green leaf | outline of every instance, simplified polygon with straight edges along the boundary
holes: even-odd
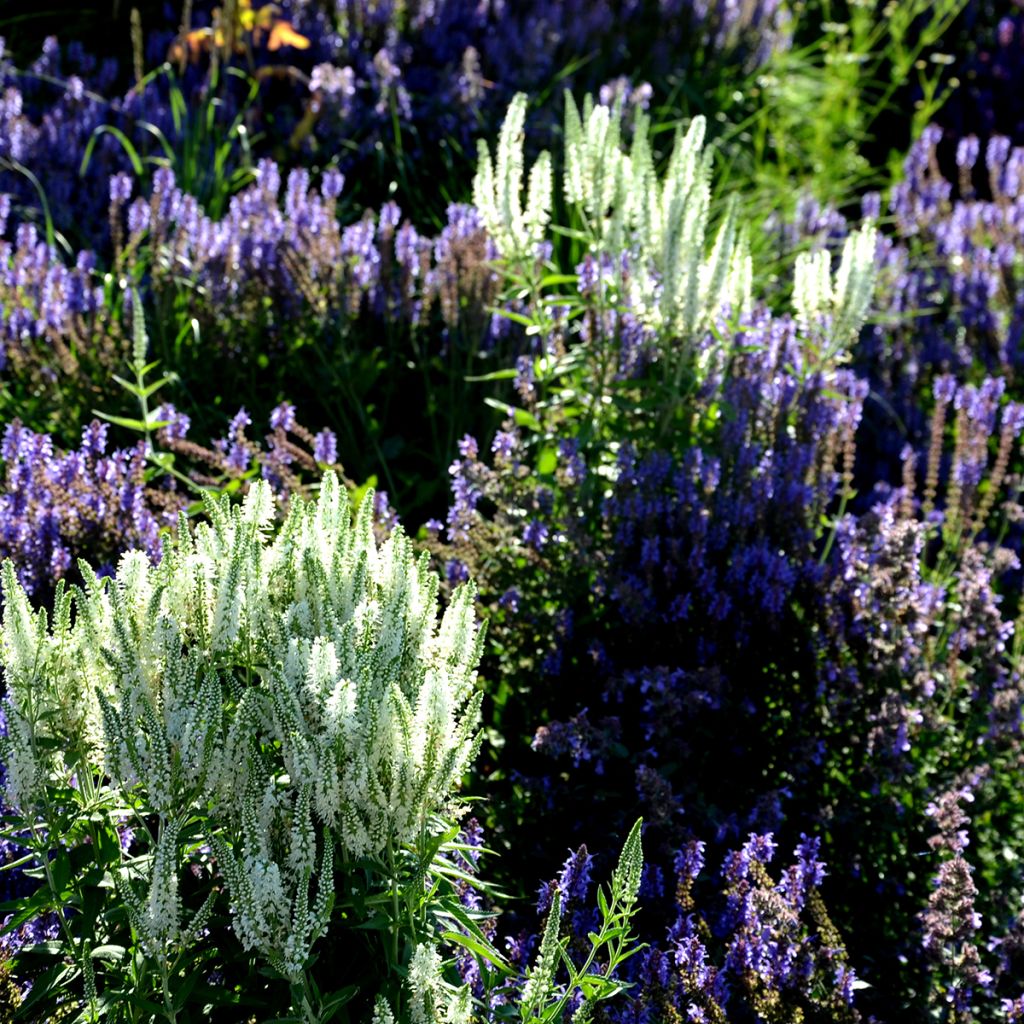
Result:
[[[88,167],[97,139],[104,134],[110,134],[119,142],[130,162],[136,176],[141,177],[144,171],[143,164],[135,147],[124,133],[120,129],[108,124],[101,124],[92,133],[87,144],[79,169],[80,176],[84,176]]]
[[[94,947],[90,952],[90,956],[95,959],[118,960],[123,959],[127,952],[126,948],[119,945],[107,944]]]
[[[128,380],[116,374],[111,374],[111,378],[123,388],[135,397],[139,397],[140,393],[140,388],[136,383]]]
[[[99,418],[118,426],[137,432],[144,432],[151,428],[143,420],[117,416],[105,413],[100,410],[93,409],[92,413]]]
[[[514,410],[513,417],[516,424],[520,426],[526,427],[536,432],[543,432],[543,425],[537,417],[523,409],[519,408]]]
[[[511,969],[503,959],[498,951],[492,946],[469,935],[453,931],[446,931],[439,936],[444,940],[464,948],[485,960],[493,967],[503,974],[510,977],[515,976],[516,972]]]
[[[513,418],[518,425],[527,427],[535,432],[543,431],[543,425],[537,417],[525,410],[485,395],[484,402],[491,407],[496,409]]]
[[[484,400],[485,404],[502,412],[509,416],[513,415],[515,411],[515,407],[489,396],[485,396]]]
[[[363,484],[359,486],[351,493],[350,498],[353,508],[358,508],[362,503],[368,491],[372,489],[376,489],[378,482],[378,478],[375,474],[369,476]]]
[[[175,156],[173,147],[164,134],[156,125],[148,121],[140,121],[136,124],[144,131],[153,136],[161,147],[165,156],[163,160],[157,157],[147,157],[146,162],[156,165],[162,165],[169,166],[173,165]]]
[[[55,248],[56,236],[46,192],[38,178],[32,171],[15,160],[5,158],[4,165],[23,175],[33,186],[38,196],[45,223],[45,230],[47,245],[51,248]]]
[[[70,859],[65,849],[59,847],[57,853],[50,863],[50,869],[53,879],[52,884],[57,893],[64,894],[71,877],[71,866]]]
[[[366,930],[389,931],[392,926],[389,915],[377,914],[367,920],[352,925],[353,929]]]
[[[542,476],[549,476],[555,473],[558,463],[558,455],[556,449],[550,447],[546,447],[539,453],[537,461],[537,473]]]
[[[174,994],[174,1006],[176,1013],[183,1010],[201,976],[199,971],[192,970],[187,972],[184,981],[176,982]]]
[[[149,459],[152,464],[165,471],[170,471],[173,467],[175,459],[174,453],[163,451],[154,451],[147,454]],[[162,420],[161,422],[154,424],[154,426],[164,425]]]
[[[580,241],[590,242],[590,235],[585,231],[563,227],[558,225],[551,225],[551,231],[555,234],[560,235],[564,237]]]
[[[504,309],[499,309],[498,314],[516,323],[528,328],[535,327],[536,323],[535,319],[513,311]]]
[[[321,1004],[318,1021],[325,1022],[333,1018],[360,990],[357,985],[349,985],[333,994]]]
[[[470,376],[466,376],[462,379],[467,382],[484,382],[500,380],[514,379],[518,372],[513,368],[506,369],[493,371],[487,374]]]
[[[19,1006],[20,1013],[45,1000],[54,990],[62,990],[81,973],[76,966],[66,966],[62,964],[46,971],[34,978],[31,991]]]
[[[176,381],[176,375],[167,375],[157,381],[145,386],[141,391],[141,397],[148,398],[161,388]]]

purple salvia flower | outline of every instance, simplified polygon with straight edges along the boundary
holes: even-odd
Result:
[[[965,170],[973,169],[980,154],[980,144],[977,136],[971,135],[962,138],[957,142],[956,159],[957,166]]]
[[[535,550],[539,551],[547,544],[550,532],[548,526],[538,519],[534,518],[529,521],[523,533],[523,543]]]
[[[449,585],[454,586],[467,581],[469,578],[469,570],[465,563],[458,559],[449,559],[445,564],[445,574]]]
[[[295,416],[295,407],[291,404],[287,402],[283,402],[272,410],[270,417],[270,424],[272,429],[289,431],[293,429],[296,421]]]
[[[130,176],[124,173],[118,173],[110,177],[109,188],[110,200],[112,204],[120,207],[129,202],[131,198],[133,187],[133,182]]]
[[[495,455],[497,460],[501,461],[510,459],[514,451],[517,444],[517,437],[513,432],[505,431],[497,431],[492,443],[491,450]]]
[[[344,186],[344,175],[336,169],[332,168],[324,172],[321,184],[321,193],[325,200],[336,200],[340,195]]]
[[[677,876],[682,880],[693,881],[703,869],[705,856],[705,842],[697,840],[691,840],[676,854],[674,868]]]
[[[571,902],[583,903],[587,899],[591,877],[592,858],[584,844],[565,861],[557,883],[566,903]]]
[[[315,435],[313,452],[314,458],[318,463],[329,465],[335,464],[337,460],[337,439],[333,431],[325,428]]]
[[[191,424],[190,417],[180,412],[171,403],[164,403],[159,406],[155,412],[156,417],[158,421],[166,421],[166,426],[160,429],[170,440],[182,440],[186,437]]]

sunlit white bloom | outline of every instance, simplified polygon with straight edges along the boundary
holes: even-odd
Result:
[[[271,540],[272,499],[267,485],[255,483],[241,507],[224,500],[207,503],[208,522],[169,541],[158,566],[136,552],[123,556],[116,577],[59,597],[52,624],[33,611],[9,564],[4,569],[5,604],[0,655],[8,688],[7,799],[26,812],[45,798],[46,785],[66,784],[70,761],[121,788],[124,801],[159,817],[162,828],[142,897],[136,877],[127,881],[136,927],[150,951],[183,936],[177,892],[178,826],[183,814],[205,818],[231,901],[235,931],[245,947],[259,950],[290,977],[301,971],[330,914],[334,845],[351,857],[375,856],[417,838],[433,814],[445,810],[475,751],[479,698],[474,681],[482,641],[469,586],[457,591],[439,622],[437,578],[399,529],[379,546],[373,535],[371,493],[354,516],[336,476],[327,475],[316,504],[293,499],[288,517]]]

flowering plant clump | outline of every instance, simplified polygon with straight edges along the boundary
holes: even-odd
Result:
[[[907,993],[971,1019],[1000,1020],[1001,1006],[1019,997],[1012,976],[1015,949],[1021,893],[1017,836],[1021,722],[1019,569],[1020,397],[1011,364],[1018,262],[1012,151],[995,161],[1001,178],[992,202],[951,209],[928,198],[938,179],[934,166],[897,188],[894,201],[935,232],[949,266],[917,263],[909,232],[895,241],[821,212],[817,244],[794,260],[791,318],[754,308],[738,316],[706,307],[695,320],[666,317],[621,286],[636,281],[644,235],[627,228],[626,258],[609,241],[628,189],[590,203],[606,219],[583,237],[592,250],[578,269],[577,296],[558,296],[568,314],[537,315],[538,352],[517,368],[518,402],[487,456],[472,437],[459,443],[446,530],[435,520],[424,530],[454,582],[472,574],[492,612],[492,649],[484,670],[495,696],[487,772],[505,805],[494,817],[538,815],[563,842],[642,809],[651,826],[652,867],[663,867],[696,835],[720,847],[753,830],[795,843],[801,833],[819,836],[832,873],[822,886],[831,921],[845,921],[850,960],[866,978],[857,1006],[878,1015]],[[978,858],[963,857],[939,876],[919,868],[933,830],[929,806],[977,774]],[[931,351],[894,315],[865,327],[876,279],[882,304],[914,301],[900,293],[900,267],[949,305],[918,313],[923,330],[947,333],[960,348]],[[537,189],[518,202],[524,166],[502,156],[505,136],[477,183],[509,168],[486,216],[522,249]],[[711,280],[703,245],[706,222],[678,250],[683,282]],[[649,357],[621,373],[629,315],[646,319]],[[922,932],[923,923],[966,905],[952,946]],[[775,1013],[791,1012],[785,970],[771,969]],[[834,974],[836,1008],[853,996],[852,966]],[[894,472],[876,471],[878,447],[898,441]],[[582,154],[605,138],[592,107]],[[745,1006],[764,1017],[767,994],[750,985]],[[682,351],[692,353],[685,374],[664,373]],[[727,926],[700,901],[715,936]],[[893,409],[906,410],[903,434],[892,429]],[[998,258],[985,247],[989,236],[1003,240]],[[972,293],[969,273],[991,286]],[[653,249],[651,280],[663,281]]]
[[[0,1023],[199,1024],[1024,1024],[1024,232],[1024,156],[1020,90],[1024,0],[908,0],[895,4],[710,0],[136,0],[101,24],[70,16],[60,43],[41,14],[1,18],[0,139]]]
[[[83,429],[79,446],[63,451],[51,435],[33,432],[14,419],[5,429],[0,450],[4,466],[0,498],[0,554],[13,562],[21,582],[36,601],[49,601],[57,580],[78,580],[78,560],[89,554],[99,575],[111,575],[121,555],[129,549],[143,550],[155,563],[160,557],[162,535],[177,528],[181,511],[195,510],[201,495],[244,491],[258,478],[271,486],[277,505],[283,510],[292,494],[308,497],[326,469],[337,469],[337,437],[327,428],[313,434],[298,421],[294,405],[282,402],[270,415],[270,429],[262,445],[245,433],[252,421],[243,408],[229,422],[227,434],[206,447],[189,438],[190,419],[167,402],[148,413],[149,421],[136,421],[139,429],[156,424],[151,442],[140,440],[128,448],[111,448],[110,425],[95,420]],[[394,521],[385,491],[375,493],[375,512],[379,523]],[[344,479],[351,492],[356,484]]]
[[[170,1020],[177,1011],[175,990],[197,939],[219,919],[242,951],[252,951],[295,986],[304,979],[316,941],[330,932],[336,904],[353,892],[349,876],[358,863],[360,889],[372,864],[397,886],[400,859],[428,849],[454,807],[454,789],[472,758],[480,699],[473,682],[482,642],[469,585],[459,589],[440,621],[436,614],[437,583],[399,529],[378,547],[372,532],[372,496],[353,521],[343,488],[328,474],[316,504],[293,500],[287,520],[271,541],[273,502],[268,486],[257,483],[241,507],[209,502],[210,524],[179,532],[155,567],[141,551],[122,556],[115,578],[57,592],[52,622],[34,611],[9,562],[4,571],[3,665],[7,690],[6,795],[27,833],[23,841],[46,870],[46,894],[37,907],[57,912],[62,930],[60,977],[39,977],[32,999],[77,1002],[91,1014],[115,995],[127,949],[158,980],[155,997]],[[128,817],[135,835],[127,850],[107,848],[113,822]],[[84,875],[73,872],[92,852],[98,860]],[[405,924],[390,920],[394,952]],[[87,899],[90,913],[68,913]],[[114,944],[121,953],[96,954]]]
[[[56,581],[75,571],[75,558],[90,554],[101,573],[110,573],[120,554],[129,547],[143,550],[152,558],[159,557],[161,529],[173,523],[184,501],[173,491],[158,492],[147,487],[145,450],[141,444],[132,449],[109,450],[107,425],[95,421],[84,429],[80,447],[64,453],[55,448],[51,436],[32,432],[16,421],[7,426],[0,451],[4,464],[3,491],[0,495],[0,513],[4,522],[0,551],[15,563],[21,583],[37,598],[51,591]]]
[[[190,193],[221,208],[233,189],[250,177],[256,158],[271,155],[288,164],[338,165],[360,183],[361,201],[379,205],[387,195],[383,153],[398,165],[403,184],[435,172],[451,175],[476,139],[491,132],[512,94],[525,89],[536,95],[551,75],[567,70],[563,83],[619,95],[636,105],[649,106],[655,88],[691,66],[719,78],[734,60],[750,74],[791,44],[791,17],[778,0],[741,6],[660,0],[656,3],[530,3],[517,6],[379,2],[219,4],[198,0],[178,10],[169,5],[145,4],[145,39],[136,24],[130,60],[90,53],[81,41],[46,36],[38,56],[24,70],[13,63],[11,48],[0,38],[0,191],[15,193],[20,206],[46,213],[61,232],[92,249],[105,249],[115,240],[105,221],[104,186],[110,175],[128,172],[147,179],[159,165],[175,165],[187,176]],[[662,29],[655,46],[648,39],[654,26]],[[612,43],[613,28],[629,37]]]

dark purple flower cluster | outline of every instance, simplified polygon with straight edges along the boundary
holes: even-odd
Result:
[[[340,469],[336,462],[337,440],[333,432],[326,428],[314,434],[299,422],[293,404],[285,402],[278,405],[270,414],[270,430],[262,445],[246,435],[253,420],[243,407],[230,420],[226,434],[213,440],[211,447],[205,447],[188,438],[191,425],[190,417],[168,403],[159,406],[154,414],[162,425],[155,436],[163,449],[186,460],[190,467],[190,479],[195,485],[215,490],[232,480],[245,482],[258,475],[269,483],[278,499],[284,504],[292,494],[308,495],[308,477],[319,478],[325,469]],[[380,516],[389,515],[386,491],[377,493]]]
[[[72,267],[67,265],[41,235],[35,224],[23,223],[14,228],[10,220],[10,196],[0,195],[0,366],[9,402],[42,390],[62,392],[70,406],[63,413],[74,415],[76,410],[72,395],[76,388],[94,390],[92,380],[102,380],[124,359],[124,339],[118,323],[111,317],[95,275],[95,262],[90,252],[80,253]]]
[[[861,384],[843,372],[830,381],[800,379],[803,348],[793,322],[757,315],[737,338],[738,355],[722,378],[709,380],[703,400],[722,410],[715,436],[677,457],[657,448],[642,455],[633,445],[621,444],[614,463],[614,484],[600,500],[601,539],[595,567],[596,592],[619,626],[607,634],[589,639],[586,661],[606,678],[604,699],[620,715],[626,707],[642,734],[632,738],[645,758],[664,756],[663,741],[685,733],[690,716],[727,707],[730,671],[722,672],[727,654],[764,649],[769,633],[781,629],[793,602],[825,578],[816,543],[817,521],[849,478],[855,431],[865,393]],[[548,663],[568,666],[579,657],[569,620],[552,630]],[[581,536],[581,508],[568,505],[546,519],[549,534],[563,539]],[[578,451],[559,466],[567,487],[579,491]],[[541,749],[560,731],[550,721],[534,743]],[[544,516],[543,504],[534,495],[536,510]]]
[[[825,875],[817,840],[802,836],[792,862],[775,881],[768,869],[778,847],[771,833],[751,833],[744,844],[724,854],[721,869],[705,877],[705,843],[690,839],[674,859],[674,899],[665,901],[665,881],[660,868],[645,868],[641,894],[669,909],[665,936],[646,945],[620,969],[616,979],[628,987],[626,997],[600,1007],[601,1018],[612,1024],[648,1024],[665,1019],[722,1024],[754,1014],[761,1020],[816,1019],[853,1022],[862,1019],[853,1007],[857,978],[849,963],[842,939],[826,912],[819,890]],[[600,913],[590,900],[594,859],[584,846],[569,854],[558,876],[540,887],[536,914],[546,916],[556,889],[560,895],[568,953],[575,962],[582,962],[590,955],[590,937],[600,929]],[[526,928],[503,942],[512,963],[522,969],[539,943],[539,935]],[[459,956],[460,975],[483,997],[478,963],[469,955]],[[521,977],[492,998],[488,1009],[495,1020],[525,980]],[[579,1004],[580,992],[566,993],[567,977],[561,970],[556,977],[556,994],[569,994],[571,1007]],[[599,957],[593,967],[597,973],[606,970]],[[493,940],[497,927],[492,919],[489,934]],[[479,910],[476,896],[466,904]],[[466,868],[475,875],[475,863]]]
[[[160,527],[170,525],[186,502],[172,490],[155,490],[147,485],[145,448],[141,443],[130,449],[109,450],[106,425],[94,422],[83,430],[80,448],[63,452],[56,448],[50,435],[33,433],[15,421],[5,428],[0,456],[5,466],[0,503],[0,553],[13,560],[28,591],[45,596],[58,580],[75,571],[77,558],[86,558],[99,572],[111,572],[120,554],[129,548],[143,549],[155,560],[160,554]]]
[[[694,832],[731,842],[749,831],[828,835],[830,911],[847,926],[853,962],[866,962],[868,1008],[881,1014],[897,993],[933,984],[937,969],[914,939],[931,891],[906,858],[927,848],[928,805],[964,771],[1018,763],[1024,693],[1012,602],[999,591],[1019,568],[1013,533],[1000,539],[1000,523],[1017,520],[1022,415],[1010,377],[974,376],[990,348],[964,344],[958,359],[937,357],[927,372],[882,373],[875,348],[856,353],[873,375],[807,365],[807,346],[794,322],[759,311],[720,342],[698,343],[704,376],[687,397],[686,416],[668,436],[643,417],[656,405],[658,338],[648,368],[616,376],[613,409],[601,425],[612,445],[558,417],[563,406],[526,375],[536,363],[527,357],[520,367],[520,398],[551,432],[532,444],[509,424],[494,439],[490,466],[470,438],[459,446],[446,544],[431,543],[482,583],[496,652],[492,670],[506,680],[532,675],[557,681],[557,687],[522,686],[523,709],[506,697],[498,712],[507,746],[487,753],[510,781],[553,839],[585,837],[642,809],[660,867]],[[800,942],[768,944],[776,966],[763,969],[763,931],[743,932],[738,916],[729,961],[744,978],[766,978],[772,991],[809,976],[828,977],[836,1007],[847,1006],[855,977],[847,964],[809,967]],[[810,911],[805,893],[821,880],[818,850],[807,841],[764,906],[778,928],[790,911]],[[953,246],[947,196],[928,167],[894,202]],[[890,474],[869,476],[871,486],[857,495],[881,430],[877,407],[890,411],[898,399],[915,414]],[[602,322],[595,303],[585,306],[571,344],[587,331],[586,348],[618,350],[619,330]],[[905,241],[880,245],[882,270],[926,275]],[[1006,883],[980,895],[987,913],[1006,917],[1020,888],[1007,868]],[[845,232],[841,219],[807,209],[807,230],[829,245]],[[977,217],[1012,232],[1010,184]],[[992,772],[985,797],[993,807],[1010,802],[1011,772]],[[910,333],[884,324],[871,330],[875,343],[919,345]],[[942,283],[952,308],[971,294],[952,270]],[[977,983],[985,1014],[1009,993]],[[696,948],[688,964],[709,986],[716,976]],[[763,1016],[776,1012],[750,987],[747,1005]],[[585,298],[599,286],[586,265],[579,282]],[[550,770],[525,753],[526,743],[555,760]],[[1005,321],[977,317],[988,339]],[[983,303],[999,311],[1007,294],[992,290]],[[631,388],[648,388],[646,404],[630,404]],[[947,322],[933,312],[921,321],[945,332]],[[716,1019],[713,1006],[696,1003],[702,1019]],[[610,387],[589,378],[574,391]],[[743,851],[729,865],[743,880]],[[992,366],[1010,371],[997,346]],[[993,164],[1006,171],[1012,152]]]
[[[681,623],[691,618],[728,623],[731,640],[745,647],[756,622],[779,617],[801,583],[818,579],[821,570],[808,557],[815,537],[814,511],[827,508],[839,487],[866,392],[861,383],[841,372],[827,386],[821,380],[802,383],[788,367],[800,367],[801,342],[791,322],[759,317],[738,336],[737,343],[755,351],[734,361],[717,397],[726,415],[714,447],[692,447],[680,462],[659,451],[641,457],[628,445],[618,455],[617,487],[602,509],[617,553],[610,596],[627,622]],[[714,660],[717,652],[713,635],[702,631],[696,658]]]
[[[759,312],[744,322],[726,356],[708,346],[708,377],[688,401],[693,422],[711,423],[690,445],[651,446],[651,430],[613,428],[611,437],[634,436],[609,452],[570,436],[537,454],[510,425],[493,441],[493,467],[485,463],[475,442],[465,439],[452,470],[454,484],[445,554],[469,566],[493,604],[491,631],[504,677],[523,669],[558,681],[521,711],[506,704],[501,717],[506,736],[520,730],[559,765],[552,770],[511,750],[495,755],[513,780],[532,794],[531,814],[542,817],[552,836],[592,836],[594,807],[617,828],[638,808],[656,829],[654,847],[669,859],[689,829],[713,833],[718,842],[780,827],[793,792],[777,778],[798,776],[822,756],[812,728],[783,734],[779,712],[809,721],[817,712],[817,682],[802,690],[780,670],[814,675],[814,651],[800,640],[802,607],[812,607],[830,574],[820,543],[820,520],[851,486],[857,429],[867,388],[846,370],[820,375],[806,365],[807,347],[795,322]],[[780,958],[769,970],[763,928],[724,925],[736,941],[719,949],[739,977],[756,978],[744,1000],[812,988],[848,992],[854,975],[817,964],[796,921],[821,873],[816,844],[803,842],[797,864],[755,898],[776,929],[793,928],[802,936],[786,945],[772,938]],[[695,946],[687,969],[714,987]],[[737,852],[734,885],[744,884],[743,860],[761,845]],[[724,1011],[695,1002],[711,1021]],[[636,790],[624,790],[623,779],[633,776]],[[636,386],[628,375],[617,386]]]
[[[457,0],[408,3],[336,0],[330,59],[315,68],[310,80],[310,111],[317,121],[307,140],[336,152],[336,140],[358,138],[363,154],[372,155],[375,147],[393,144],[395,121],[402,127],[402,156],[428,155],[452,138],[462,147],[483,128],[493,129],[512,94],[521,91],[537,94],[568,68],[561,84],[579,89],[603,89],[608,99],[618,91],[627,102],[646,106],[652,90],[637,77],[660,81],[692,62],[712,63],[715,57],[753,69],[764,63],[773,51],[789,47],[789,18],[776,0],[747,4],[708,3],[703,0],[607,0],[600,2],[533,0],[523,3],[473,3]],[[325,32],[325,15],[311,2],[295,2],[298,26],[317,39]]]
[[[102,124],[115,120],[110,100],[105,96],[115,86],[117,63],[109,59],[99,61],[73,42],[63,55],[55,37],[47,38],[41,56],[24,72],[17,71],[7,59],[5,42],[0,38],[0,192],[10,192],[20,204],[45,212],[64,230],[73,230],[76,224],[93,231],[103,228],[103,202],[83,202],[84,195],[102,195],[105,176],[100,167],[106,165],[106,173],[128,167],[128,156],[111,137],[97,140],[97,160],[90,175],[83,180],[79,174],[81,162],[94,131]]]
[[[183,288],[192,300],[190,312],[202,322],[237,325],[248,320],[280,333],[297,317],[318,322],[357,318],[363,311],[413,329],[425,323],[435,305],[449,329],[473,319],[478,331],[488,332],[491,318],[485,310],[495,299],[498,279],[488,264],[497,255],[474,209],[456,204],[449,206],[447,223],[435,238],[423,237],[393,202],[347,226],[339,225],[335,206],[345,181],[339,171],[326,172],[315,190],[306,171],[294,169],[284,181],[279,165],[267,159],[259,164],[254,183],[230,199],[225,216],[217,221],[206,215],[194,197],[181,190],[169,168],[157,171],[151,195],[130,200],[129,188],[112,190],[111,217],[121,244],[119,258],[129,267],[145,256],[153,289]]]

